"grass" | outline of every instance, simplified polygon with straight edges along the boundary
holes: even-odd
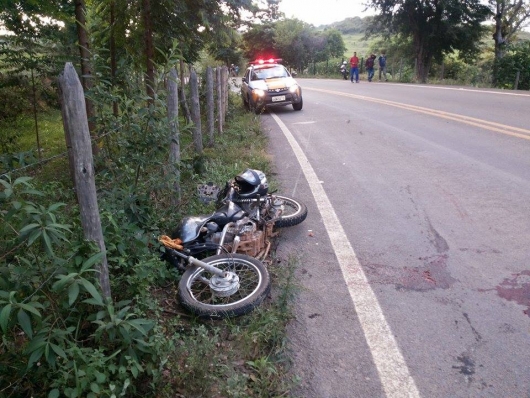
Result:
[[[251,314],[238,318],[219,321],[201,321],[182,311],[175,299],[178,280],[171,279],[167,286],[151,286],[149,302],[144,304],[158,321],[157,326],[170,341],[167,359],[163,366],[162,377],[151,388],[159,398],[190,397],[275,397],[288,396],[296,380],[289,377],[289,358],[285,350],[286,342],[285,328],[292,316],[291,309],[292,298],[297,290],[294,274],[297,264],[296,259],[277,259],[272,249],[270,258],[266,261],[272,280],[271,296]],[[195,190],[197,183],[211,181],[217,184],[223,184],[229,176],[233,176],[249,167],[261,169],[268,175],[272,188],[277,185],[271,173],[270,157],[267,153],[267,137],[261,129],[258,116],[244,111],[238,97],[232,96],[224,133],[216,138],[215,148],[205,148],[203,173],[199,175],[193,172],[191,168],[184,169],[182,174],[185,202],[166,219],[159,215],[157,228],[164,230],[164,223],[171,225],[184,214],[199,214],[211,210],[197,200]],[[43,153],[51,155],[60,153],[65,150],[60,112],[54,111],[39,116],[42,138],[41,142]],[[41,184],[47,184],[63,177],[63,187],[71,186],[67,179],[67,157],[62,157],[39,168],[31,169],[33,177]],[[18,143],[21,150],[31,150],[37,147],[31,117],[19,124],[20,135]],[[191,139],[184,130],[182,136],[183,141]],[[188,163],[192,158],[190,154],[182,154]]]
[[[15,123],[0,122],[0,139],[11,141],[9,154],[5,153],[5,148],[0,156],[0,173],[7,171],[9,163],[9,169],[14,170],[16,174],[24,173],[33,175],[37,172],[41,174],[41,178],[48,180],[59,180],[70,177],[64,166],[64,159],[66,159],[66,147],[64,131],[60,111],[56,109],[52,109],[39,113],[37,117],[38,140],[34,117],[29,114],[20,118]],[[36,167],[28,168],[28,165],[35,164],[41,161],[45,162],[38,166],[38,172]],[[47,159],[54,159],[50,162],[46,162]],[[56,158],[60,154],[65,156]],[[40,144],[40,158],[39,155],[39,142]]]
[[[290,362],[285,349],[285,327],[291,316],[290,302],[297,288],[294,282],[294,274],[297,264],[293,259],[284,264],[272,258],[269,264],[269,270],[273,277],[273,297],[269,299],[253,312],[243,317],[217,321],[201,322],[195,319],[181,319],[175,322],[177,332],[175,342],[176,348],[175,355],[166,366],[169,369],[158,397],[162,398],[185,397],[275,397],[288,396],[296,381],[289,378]]]
[[[41,144],[43,158],[49,157],[66,151],[65,136],[60,111],[55,109],[39,114],[37,118],[40,144]],[[34,120],[33,118],[24,118],[19,123],[18,128],[21,132],[20,147],[22,151],[37,150],[37,139]]]
[[[353,52],[357,52],[359,58],[363,57],[365,58],[370,55],[372,45],[377,41],[377,38],[371,38],[367,40],[364,39],[364,34],[361,33],[357,34],[342,34],[343,39],[346,49],[345,55],[349,59],[353,54]]]
[[[56,109],[52,109],[38,114],[37,119],[38,134],[41,147],[41,154],[43,158],[53,156],[66,151],[65,136],[60,111]],[[36,153],[38,147],[37,132],[33,115],[28,114],[23,117],[18,118],[15,122],[0,122],[0,129],[3,135],[8,135],[19,137],[13,146],[15,150],[20,152],[35,151]]]

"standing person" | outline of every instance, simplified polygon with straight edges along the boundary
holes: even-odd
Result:
[[[388,81],[386,73],[386,54],[383,50],[380,55],[378,60],[379,62],[379,81],[381,81],[381,79],[382,73],[386,82],[387,81]]]
[[[368,76],[368,81],[371,82],[374,75],[374,68],[375,58],[376,58],[375,54],[371,54],[366,60],[365,62],[365,66],[367,71]]]
[[[359,82],[359,68],[358,70],[359,59],[356,54],[356,52],[354,52],[352,57],[350,59],[350,79],[353,84],[354,78],[355,77],[356,84],[357,83]]]

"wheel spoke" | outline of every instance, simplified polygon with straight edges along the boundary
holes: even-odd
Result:
[[[198,301],[206,304],[219,305],[223,305],[239,301],[252,293],[257,288],[259,276],[256,270],[248,265],[239,263],[229,258],[222,263],[215,264],[219,269],[228,270],[238,275],[240,286],[237,292],[230,296],[226,297],[219,297],[214,294],[209,285],[209,279],[205,275],[205,271],[198,273],[195,278],[191,281],[190,289],[193,297]]]

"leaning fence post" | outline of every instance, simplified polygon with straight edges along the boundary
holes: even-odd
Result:
[[[58,90],[58,94],[62,117],[63,127],[65,135],[65,139],[68,157],[69,165],[70,177],[73,185],[75,185],[75,168],[71,140],[71,135],[67,121],[66,110],[65,106],[63,103],[63,95],[61,87],[60,80],[59,79]]]
[[[226,109],[227,85],[226,85],[228,77],[228,69],[225,65],[221,69],[221,81],[220,79],[221,87],[221,112],[222,116],[221,120],[223,125],[224,126],[226,114]]]
[[[208,146],[213,147],[214,145],[214,102],[213,77],[212,68],[207,66],[206,73],[206,98],[207,128],[209,137],[209,141]]]
[[[222,72],[222,79],[223,105],[222,110],[223,108],[223,125],[224,125],[226,117],[227,103],[227,87],[228,75],[229,75],[228,71],[228,67],[224,66],[223,65]]]
[[[99,280],[103,295],[106,299],[111,300],[111,294],[106,252],[98,206],[96,191],[91,139],[89,130],[83,89],[72,63],[66,63],[63,73],[59,77],[59,83],[61,87],[63,112],[70,140],[74,167],[74,181],[85,239],[96,242],[103,254],[101,263],[98,267],[99,275]]]
[[[223,68],[220,67],[216,68],[216,77],[217,99],[218,121],[218,133],[221,134],[223,133],[223,101],[222,78],[222,69]]]

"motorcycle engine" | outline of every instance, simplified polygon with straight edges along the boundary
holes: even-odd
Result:
[[[252,220],[245,216],[244,218],[234,223],[226,229],[223,245],[224,249],[229,252],[245,254],[255,258],[265,247],[266,242],[264,232],[258,228],[258,225]],[[213,243],[220,244],[224,232],[217,232],[210,237]]]

